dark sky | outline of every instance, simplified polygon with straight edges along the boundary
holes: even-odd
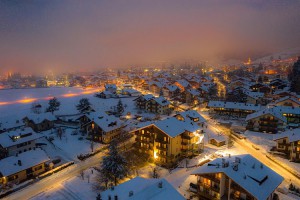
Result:
[[[58,71],[95,69],[105,66],[110,66],[114,67],[141,64],[156,64],[166,61],[171,62],[186,59],[200,60],[205,59],[215,59],[223,56],[228,57],[246,58],[250,55],[257,55],[279,51],[300,46],[300,0],[209,0],[205,1],[197,0],[101,0],[94,1],[58,0],[45,1],[41,0],[0,0],[0,68],[2,72],[10,70],[20,70],[32,72],[45,72],[49,70]]]

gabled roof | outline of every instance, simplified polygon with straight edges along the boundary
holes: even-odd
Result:
[[[206,121],[205,118],[196,111],[194,110],[189,110],[182,112],[177,115],[180,115],[187,120],[198,118],[199,119],[198,123],[202,123]]]
[[[191,84],[189,82],[183,79],[176,81],[178,83],[184,87],[185,87],[185,88],[189,86]]]
[[[109,189],[101,193],[102,200],[103,199],[107,199],[110,195],[112,199],[117,195],[119,200],[142,200],[140,199],[155,200],[167,199],[178,200],[183,200],[185,199],[167,180],[163,179],[147,179],[140,177],[136,177],[119,185],[114,187],[114,190]],[[129,196],[130,191],[132,194],[132,196]],[[160,189],[159,184],[161,184],[161,188]]]
[[[291,96],[286,96],[284,97],[283,97],[279,99],[278,99],[273,103],[277,104],[284,101],[289,100],[290,100],[294,102],[299,105],[300,105],[300,101],[297,99]]]
[[[27,169],[42,163],[50,160],[49,158],[43,150],[39,149],[34,149],[36,150],[32,150],[25,152],[22,153],[17,156],[11,156],[0,160],[0,173],[4,176],[8,176]],[[17,164],[19,159],[21,161],[21,165]]]
[[[251,104],[243,103],[234,102],[216,101],[209,101],[208,106],[209,107],[216,108],[220,108],[233,109],[246,110],[257,111],[262,109],[263,107],[259,105],[255,104]]]
[[[168,85],[166,86],[165,86],[168,90],[172,92],[176,90],[176,89],[180,89],[176,86],[174,85]]]
[[[37,114],[33,113],[28,113],[30,114],[26,115],[25,119],[27,117],[28,119],[33,121],[36,124],[43,122],[44,120],[55,121],[57,119],[51,112],[48,112],[44,113]]]
[[[268,108],[263,110],[247,115],[246,120],[247,121],[261,116],[266,115],[268,114],[273,116],[278,119],[286,123],[287,122],[287,118],[283,116],[281,112],[279,112],[279,110],[272,108]]]
[[[201,95],[200,94],[200,92],[194,89],[190,89],[186,90],[186,91],[195,96]]]
[[[27,127],[25,128],[8,131],[5,132],[0,134],[0,146],[4,147],[2,148],[7,148],[13,146],[26,142],[35,140],[44,136],[41,135],[34,132],[30,127]]]
[[[291,142],[300,141],[300,128],[296,128],[296,129],[287,130],[281,133],[277,134],[273,137],[274,142],[275,141],[279,139],[286,138],[288,138],[288,141]]]
[[[154,98],[152,99],[159,104],[159,105],[164,106],[171,104],[170,103],[167,99],[161,96],[160,97]]]
[[[86,116],[92,121],[100,127],[103,131],[108,132],[118,128],[122,127],[121,121],[119,119],[112,115],[107,115],[106,113],[102,112],[95,112],[84,115]]]
[[[105,87],[106,89],[110,88],[115,89],[117,89],[117,86],[114,84],[106,84]]]
[[[262,163],[258,160],[253,157],[249,154],[243,154],[245,155],[240,155],[223,158],[218,158],[202,166],[195,170],[192,174],[197,175],[205,174],[210,173],[223,173],[227,175],[231,179],[247,191],[257,199],[260,200],[266,200],[270,195],[282,182],[284,180],[283,177],[278,174]]]

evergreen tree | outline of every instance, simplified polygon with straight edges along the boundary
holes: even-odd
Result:
[[[300,94],[300,57],[298,57],[298,61],[294,63],[294,64],[288,76],[289,79],[291,83],[290,90],[290,91],[295,92],[298,94]]]
[[[78,106],[77,104],[76,106],[77,110],[81,112],[84,112],[84,109],[89,107],[91,104],[92,103],[90,103],[88,98],[84,98],[80,99]]]
[[[46,112],[51,112],[53,115],[53,112],[59,110],[60,104],[60,103],[55,96],[53,99],[50,99],[48,105],[49,103],[49,106],[46,110]]]
[[[127,176],[129,172],[129,166],[125,158],[118,152],[116,143],[113,141],[112,141],[109,148],[108,156],[104,157],[102,162],[100,172],[104,178],[105,179],[111,182],[114,182],[115,185],[117,185],[118,180],[123,178]]]
[[[122,114],[124,111],[124,107],[122,102],[120,98],[117,105],[117,112],[118,114]]]

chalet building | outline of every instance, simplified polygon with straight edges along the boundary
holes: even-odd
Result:
[[[264,99],[264,93],[258,92],[253,92],[244,90],[244,92],[243,92],[246,96],[246,103],[251,104],[261,104],[265,102]]]
[[[82,115],[78,120],[80,121],[81,126],[81,130],[87,133],[93,140],[98,141],[104,143],[110,143],[112,139],[117,138],[119,135],[122,129],[123,125],[122,125],[120,120],[117,118],[111,115],[107,115],[106,113],[98,113],[94,112],[96,113],[91,113]]]
[[[163,120],[157,122],[140,128],[132,132],[135,134],[136,138],[135,148],[141,152],[155,159],[155,162],[168,166],[172,165],[182,158],[186,156],[197,155],[202,151],[203,147],[203,135],[201,129],[205,120],[199,113],[193,110],[183,112],[173,117]]]
[[[126,88],[122,90],[121,93],[123,95],[129,95],[127,96],[137,97],[141,95],[141,92],[138,91],[134,89],[133,89]]]
[[[180,94],[180,90],[177,86],[173,85],[167,85],[162,88],[163,96],[165,97],[172,98],[178,96]]]
[[[287,122],[287,118],[282,115],[278,110],[274,109],[270,108],[272,109],[267,109],[256,112],[247,116],[246,119],[247,124],[246,129],[249,130],[253,131],[271,133],[273,134],[278,132],[279,131],[284,131],[286,127]]]
[[[277,78],[277,79],[272,80],[269,85],[273,90],[278,90],[283,89],[288,86],[287,85],[287,84],[286,82],[282,80]]]
[[[163,85],[159,82],[152,82],[149,84],[149,88],[150,92],[154,93],[155,94],[159,94],[163,87]]]
[[[288,96],[287,96],[276,100],[274,103],[275,106],[283,106],[296,107],[300,107],[300,101],[294,97]]]
[[[49,158],[43,150],[39,149],[35,149],[35,150],[28,151],[20,154],[17,156],[11,156],[0,160],[0,186],[5,185],[11,183],[18,184],[26,180],[31,179],[46,171],[45,164],[47,162],[50,160]]]
[[[163,199],[182,200],[186,199],[165,179],[146,179],[138,176],[134,178],[116,186],[112,189],[108,189],[108,190],[101,192],[101,198],[104,200],[112,199],[129,200],[139,200],[144,199],[159,200]]]
[[[183,94],[183,98],[185,103],[193,105],[197,105],[199,102],[200,92],[198,90],[192,89],[188,89],[186,90],[181,94]]]
[[[170,106],[170,102],[166,99],[163,97],[161,96],[156,98],[150,99],[150,100],[146,102],[146,110],[152,113],[160,114],[162,115],[166,115],[171,113]]]
[[[54,124],[57,119],[56,118],[52,113],[48,112],[47,113],[39,114],[31,114],[23,118],[23,123],[24,122],[26,126],[30,127],[36,132],[40,132],[44,131],[49,130],[54,127]]]
[[[287,91],[283,90],[285,91],[278,91],[274,92],[274,96],[277,100],[278,99],[289,96],[290,97],[294,97],[296,99],[300,100],[299,96],[295,93]]]
[[[241,103],[234,102],[216,101],[209,101],[208,105],[207,106],[209,109],[210,114],[215,114],[231,116],[240,117],[245,117],[249,114],[253,113],[262,109],[263,107],[257,104],[253,104]]]
[[[113,94],[115,94],[117,91],[117,86],[114,84],[106,84],[105,87],[105,91],[108,91],[112,93]]]
[[[25,127],[27,128],[24,128],[8,131],[0,134],[0,159],[6,157],[11,156],[15,156],[23,152],[29,151],[35,148],[36,146],[36,140],[42,137],[44,137],[40,135],[35,133],[30,127]]]
[[[229,90],[233,90],[237,88],[242,87],[249,88],[251,84],[251,82],[243,80],[238,80],[240,79],[236,80],[235,80],[229,83],[227,87]]]
[[[189,82],[184,79],[182,79],[177,81],[173,84],[176,85],[181,91],[185,91],[187,89],[191,88],[191,86]]]
[[[144,95],[137,97],[139,98],[134,99],[136,107],[140,109],[146,109],[146,106],[147,102],[154,98],[156,98],[151,94],[146,94],[148,95]]]
[[[276,146],[276,151],[281,152],[285,154],[289,160],[296,162],[300,162],[300,130],[298,127],[297,129],[287,130],[284,132],[275,136],[273,140],[277,143]]]
[[[199,199],[209,200],[213,199],[220,200],[272,200],[276,189],[280,185],[284,179],[278,174],[250,155],[248,154],[243,155],[231,156],[223,158],[218,158],[200,167],[193,172],[193,175],[197,176],[197,192]]]
[[[247,116],[246,120],[248,123],[248,127],[247,125],[248,130],[260,131],[258,130],[260,130],[273,133],[277,133],[279,131],[284,131],[285,128],[296,128],[300,126],[300,107],[279,106],[275,106],[275,107],[265,109],[252,114]]]
[[[253,92],[271,93],[269,92],[271,92],[271,88],[267,85],[262,83],[257,83],[252,85],[249,87]]]
[[[99,92],[101,93],[97,94],[97,97],[105,99],[108,99],[116,96],[116,95],[109,91],[102,91],[104,92]]]

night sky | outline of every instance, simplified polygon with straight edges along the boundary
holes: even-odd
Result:
[[[300,46],[300,1],[296,0],[221,0],[217,1],[213,0],[202,1],[198,0],[100,0],[96,1],[54,0],[45,1],[41,0],[0,0],[0,72],[5,72],[11,70],[33,72],[90,70],[102,67],[119,67],[131,65],[153,65],[165,62],[174,62],[187,59],[194,60],[229,58],[245,59],[249,56],[258,56]]]

